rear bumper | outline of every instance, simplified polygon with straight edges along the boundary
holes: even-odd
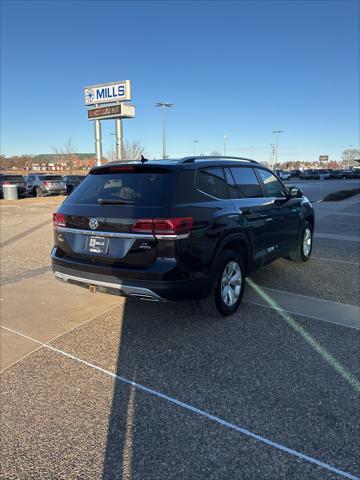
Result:
[[[65,195],[67,194],[67,190],[66,188],[64,189],[45,189],[43,190],[43,194],[47,196],[48,195]]]
[[[143,273],[143,278],[126,278],[121,270],[117,271],[112,269],[111,275],[92,272],[87,269],[82,269],[77,265],[73,267],[71,264],[63,265],[65,264],[52,253],[52,267],[55,277],[59,280],[86,288],[91,287],[91,291],[99,291],[112,294],[132,297],[136,297],[147,300],[160,301],[167,301],[174,302],[184,300],[196,300],[205,297],[208,293],[210,287],[210,283],[207,277],[201,278],[172,281],[162,280],[150,280],[146,279],[146,272]]]

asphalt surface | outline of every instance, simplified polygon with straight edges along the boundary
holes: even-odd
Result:
[[[350,180],[346,179],[334,180],[300,180],[297,178],[293,178],[285,182],[286,185],[293,185],[298,187],[302,189],[306,196],[312,201],[317,201],[321,200],[330,193],[342,190],[348,190],[356,188],[360,188],[360,180],[358,179]]]
[[[316,232],[329,234],[329,238],[316,238],[311,262],[299,266],[283,258],[255,273],[249,280],[247,296],[238,313],[224,320],[215,320],[204,315],[195,301],[172,305],[122,299],[100,294],[92,295],[84,290],[56,282],[52,277],[48,255],[52,241],[51,225],[45,221],[56,206],[56,199],[22,208],[2,206],[2,241],[7,254],[2,260],[2,347],[6,352],[2,376],[2,457],[0,478],[5,479],[198,479],[326,479],[357,478],[360,474],[359,450],[360,330],[343,325],[349,312],[360,305],[360,242],[345,239],[350,234],[360,239],[360,196],[341,202],[315,204],[317,223]],[[32,253],[15,260],[26,244]],[[335,305],[340,317],[329,313]],[[263,297],[259,305],[255,294]]]

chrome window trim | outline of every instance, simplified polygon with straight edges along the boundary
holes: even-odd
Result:
[[[151,234],[134,233],[128,232],[130,233],[116,232],[111,232],[96,230],[85,230],[58,226],[54,229],[59,232],[77,233],[78,234],[91,235],[95,236],[95,235],[107,237],[123,238],[136,239],[155,239],[155,237]]]

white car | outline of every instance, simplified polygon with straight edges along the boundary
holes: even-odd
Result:
[[[289,180],[290,180],[291,176],[290,172],[281,170],[282,171],[277,171],[277,173],[280,179],[284,181]]]

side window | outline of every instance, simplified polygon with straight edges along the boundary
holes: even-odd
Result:
[[[286,193],[285,188],[273,174],[265,170],[257,169],[257,171],[264,184],[265,194],[268,197],[285,197]]]
[[[253,169],[246,167],[232,167],[228,170],[230,170],[232,175],[234,179],[234,183],[238,192],[236,197],[233,196],[234,188],[230,186],[230,190],[232,193],[232,198],[255,198],[263,196],[261,187]]]
[[[228,198],[227,187],[222,168],[209,168],[198,171],[197,178],[197,188],[203,192],[216,198],[223,199]]]

